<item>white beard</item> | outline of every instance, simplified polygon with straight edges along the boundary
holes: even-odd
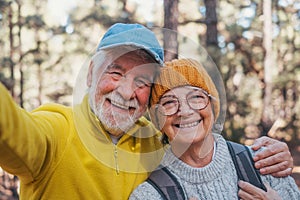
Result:
[[[110,109],[112,108],[108,108],[104,106],[104,101],[109,95],[111,100],[113,96],[119,96],[117,95],[113,95],[114,92],[104,95],[98,103],[97,105],[95,102],[95,96],[92,91],[92,94],[90,94],[90,101],[91,109],[101,122],[105,129],[113,135],[120,135],[120,134],[128,131],[142,115],[144,113],[140,113],[136,112],[134,114],[130,114],[128,110],[127,114],[115,112]],[[133,103],[136,105],[137,111],[139,107],[137,103]]]

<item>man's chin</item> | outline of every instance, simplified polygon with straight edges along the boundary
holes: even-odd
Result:
[[[128,131],[131,127],[135,124],[136,120],[134,120],[129,116],[125,118],[118,118],[111,116],[106,116],[108,117],[103,116],[99,118],[101,122],[104,126],[105,128],[115,132],[123,131],[124,132]]]

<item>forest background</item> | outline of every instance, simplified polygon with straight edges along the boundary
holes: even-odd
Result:
[[[166,54],[166,60],[170,60],[185,51],[192,57],[198,57],[201,46],[206,50],[220,71],[225,87],[227,103],[226,112],[226,122],[224,126],[223,135],[227,138],[249,145],[257,137],[265,135],[284,141],[288,144],[294,158],[295,167],[293,171],[293,176],[300,188],[300,23],[300,0],[294,0],[177,0],[155,0],[149,1],[137,0],[0,0],[0,81],[7,87],[17,103],[27,110],[31,110],[43,103],[55,102],[67,105],[72,105],[74,87],[77,75],[84,64],[109,26],[117,22],[130,23],[140,23],[150,27],[159,27],[174,30],[173,34],[160,37],[163,46],[172,49],[173,54]],[[0,185],[0,199],[18,199],[18,179],[1,170]],[[186,49],[185,44],[190,41],[194,44]]]

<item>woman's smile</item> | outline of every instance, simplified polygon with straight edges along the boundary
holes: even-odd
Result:
[[[172,126],[176,126],[174,127],[182,129],[185,128],[191,128],[199,125],[199,123],[203,120],[201,119],[196,121],[190,122],[186,122],[176,123]]]

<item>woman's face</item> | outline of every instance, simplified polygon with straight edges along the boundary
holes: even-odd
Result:
[[[161,111],[157,112],[161,121],[163,121],[162,126],[162,130],[168,137],[170,142],[189,144],[200,142],[202,142],[211,132],[214,121],[214,117],[210,99],[206,92],[201,89],[197,87],[189,86],[183,86],[181,87],[173,88],[173,89],[165,93],[161,98],[159,103]],[[163,116],[162,112],[163,113],[172,115]]]

